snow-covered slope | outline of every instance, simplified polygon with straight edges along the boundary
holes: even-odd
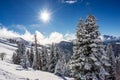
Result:
[[[0,54],[3,53],[7,54],[6,55],[5,59],[8,61],[9,59],[10,61],[13,54],[13,52],[18,48],[8,45],[9,44],[0,43]]]
[[[5,59],[8,61],[9,59],[10,61],[13,54],[13,51],[14,53],[17,48],[17,44],[15,43],[13,43],[9,41],[6,39],[0,38],[0,54],[3,53],[7,54],[6,55]],[[30,46],[28,45],[25,46],[28,48],[30,48]],[[19,38],[16,39],[19,40]],[[21,37],[20,39],[22,40]],[[23,41],[24,41],[24,40],[23,39]]]
[[[0,42],[0,53],[6,53],[6,56],[4,61],[1,61],[0,59],[0,80],[73,80],[69,78],[64,79],[66,78],[62,79],[64,78],[57,76],[52,73],[42,71],[38,70],[36,70],[36,71],[30,68],[27,70],[21,69],[23,68],[19,65],[16,65],[11,63],[11,58],[13,54],[13,53],[17,48],[14,46],[12,45],[16,45],[11,43],[10,43],[4,40],[2,41],[4,42]]]
[[[17,65],[16,65],[8,63],[4,61],[1,61],[0,59],[0,80],[66,80],[62,78],[55,75],[51,73],[47,72],[40,71],[36,70],[36,71],[31,69],[25,70],[19,67],[21,66]],[[67,78],[65,79],[67,80],[72,80],[74,79]]]

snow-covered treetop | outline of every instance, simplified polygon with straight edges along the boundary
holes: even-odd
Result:
[[[86,19],[86,23],[91,24],[95,24],[96,23],[96,19],[95,16],[91,15],[88,15]]]

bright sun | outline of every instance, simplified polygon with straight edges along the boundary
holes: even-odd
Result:
[[[39,15],[39,19],[43,21],[45,23],[50,21],[50,16],[51,18],[50,12],[48,10],[44,10],[42,11],[41,11]]]

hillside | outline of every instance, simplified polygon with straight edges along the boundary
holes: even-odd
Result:
[[[0,59],[0,80],[73,80],[69,78],[64,78],[54,75],[54,73],[51,73],[42,71],[38,70],[40,71],[36,70],[36,71],[30,68],[27,70],[23,69],[20,65],[16,65],[11,63],[11,58],[13,54],[13,53],[17,48],[16,49],[15,44],[10,43],[4,40],[3,39],[1,43],[0,41],[0,53],[4,53],[2,52],[6,53],[6,57],[5,57],[4,61],[1,61]]]
[[[13,53],[17,48],[9,45],[8,44],[0,43],[0,53],[5,53],[6,55],[5,60],[10,61]]]
[[[62,78],[57,76],[53,74],[48,72],[40,71],[37,70],[35,71],[29,68],[30,69],[26,70],[22,69],[22,67],[18,65],[11,64],[4,61],[0,61],[0,80],[65,80],[63,79]],[[73,79],[67,78],[65,79],[67,80],[71,80]]]

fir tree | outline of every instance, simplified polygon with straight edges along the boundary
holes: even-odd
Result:
[[[22,59],[21,60],[21,64],[20,62],[21,66],[25,69],[29,69],[27,68],[30,67],[30,62],[29,62],[27,53],[25,54],[24,54]]]
[[[56,44],[52,44],[52,46],[50,48],[50,58],[48,71],[52,72],[53,74],[55,70],[55,66],[57,63],[59,55],[59,50],[58,52],[59,49],[54,45]]]
[[[104,49],[102,43],[101,39],[99,38],[100,34],[98,30],[98,26],[96,24],[96,18],[94,16],[90,15],[89,16],[88,15],[84,24],[81,19],[79,23],[80,24],[78,24],[76,36],[77,38],[74,43],[74,46],[73,51],[74,51],[73,55],[71,59],[70,66],[72,71],[70,71],[74,74],[72,74],[75,78],[75,80],[83,80],[81,79],[86,80],[105,80],[105,76],[108,75],[108,74],[105,69],[105,67],[110,66],[110,65],[107,61],[108,58],[106,57]]]
[[[20,56],[20,55],[15,52],[14,51],[12,58],[12,62],[15,64],[20,64],[21,61]]]
[[[30,53],[29,48],[28,50],[27,48],[26,55],[28,58],[29,61]]]
[[[110,45],[109,43],[106,48],[106,52],[108,57],[109,57],[109,63],[112,65],[107,68],[107,69],[109,73],[109,76],[106,77],[106,80],[116,80],[115,75],[116,77],[116,69],[115,71],[116,67],[115,62],[115,58],[114,54],[112,50],[113,50],[112,47],[111,43]]]
[[[38,70],[42,69],[41,68],[41,63],[40,52],[38,50],[37,37],[36,33],[34,37],[35,39],[35,53],[34,57],[33,66],[32,64],[33,69]]]
[[[15,64],[20,64],[22,59],[23,59],[23,56],[26,52],[26,48],[24,43],[18,43],[17,46],[18,49],[13,53],[13,57],[12,57],[14,65]]]
[[[62,75],[63,76],[66,70],[66,60],[64,55],[63,54],[62,58],[59,59],[55,67],[55,72],[53,72],[57,75]]]
[[[33,63],[34,57],[33,47],[31,45],[29,56],[30,67],[32,67]]]
[[[119,80],[120,78],[120,53],[116,58],[116,80]]]
[[[41,59],[42,70],[45,70],[46,72],[47,68],[47,59],[48,55],[47,54],[47,50],[45,46],[44,47],[43,45],[42,50],[41,56],[42,54]]]

